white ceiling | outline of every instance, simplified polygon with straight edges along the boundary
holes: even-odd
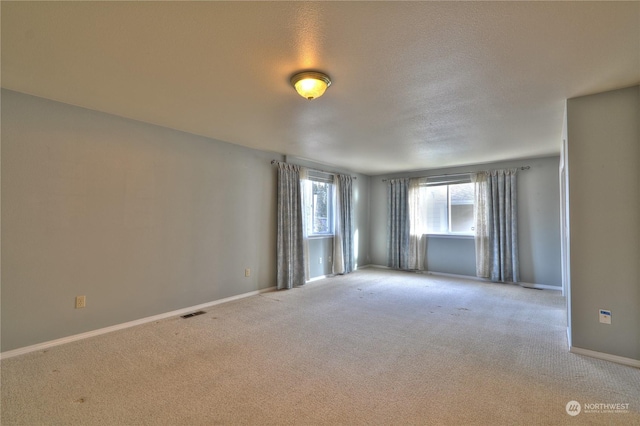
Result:
[[[2,87],[245,146],[305,158],[369,174],[426,169],[559,154],[565,99],[640,83],[640,2],[167,2],[2,2]],[[334,82],[322,98],[310,102],[298,96],[288,82],[293,72],[313,68],[327,72]]]

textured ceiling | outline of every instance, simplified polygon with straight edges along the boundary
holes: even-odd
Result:
[[[560,150],[564,99],[629,86],[640,82],[640,2],[171,2],[2,2],[2,87],[245,146],[296,156],[371,174],[444,167],[557,154]],[[305,69],[323,69],[334,81],[323,97],[309,102],[295,94],[288,81],[293,72]]]

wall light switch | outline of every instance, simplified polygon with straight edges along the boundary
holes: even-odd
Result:
[[[602,323],[607,324],[611,324],[611,311],[609,310],[600,309],[599,312],[599,322]]]

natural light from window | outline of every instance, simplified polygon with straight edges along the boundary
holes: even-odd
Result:
[[[422,219],[426,233],[431,234],[474,235],[474,183],[463,183],[461,184],[456,184],[432,186],[424,186],[420,188],[421,211],[423,216]]]
[[[312,180],[304,180],[303,182],[306,202],[304,204],[305,220],[307,228],[305,233],[309,236],[328,236],[333,235],[334,231],[333,220],[333,191],[334,184]]]

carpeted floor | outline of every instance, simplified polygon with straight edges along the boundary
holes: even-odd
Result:
[[[597,424],[640,425],[640,370],[567,352],[564,301],[559,292],[385,270],[367,269],[344,276],[314,282],[293,290],[267,293],[212,307],[205,314],[187,319],[168,319],[1,361],[2,425],[65,425],[364,424],[528,425]],[[605,412],[601,405],[610,403],[629,404],[625,412]],[[583,411],[575,417],[567,414],[566,405],[573,400],[580,402]]]

